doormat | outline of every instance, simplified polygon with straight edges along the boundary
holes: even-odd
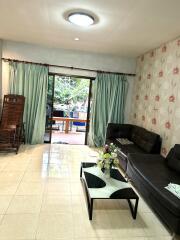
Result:
[[[67,144],[69,143],[58,141],[60,142],[53,142],[53,144]]]
[[[76,132],[86,132],[86,130],[77,129]]]

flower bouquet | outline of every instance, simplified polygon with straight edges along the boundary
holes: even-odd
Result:
[[[117,150],[114,144],[112,143],[109,145],[105,145],[102,152],[100,152],[99,157],[97,161],[97,166],[108,176],[106,177],[110,177],[110,172],[112,167],[119,167],[119,160],[117,158]]]

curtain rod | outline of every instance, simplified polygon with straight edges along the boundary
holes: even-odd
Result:
[[[44,66],[50,67],[54,67],[65,68],[73,70],[80,70],[87,71],[96,72],[103,73],[116,74],[121,75],[132,76],[136,76],[136,74],[129,73],[115,72],[106,71],[91,69],[83,68],[73,67],[60,65],[56,65],[44,63],[33,62],[20,60],[14,59],[5,58],[1,58],[3,61],[8,62],[17,62],[29,64],[34,64]]]

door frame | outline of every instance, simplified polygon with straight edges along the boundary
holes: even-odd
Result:
[[[54,100],[54,89],[55,79],[55,75],[48,73],[48,82],[49,80],[49,76],[52,76],[53,77],[52,84],[52,96],[51,101],[52,99],[51,104],[51,113],[50,117],[52,120],[53,115]],[[44,143],[51,143],[52,133],[52,121],[50,123],[50,130],[49,137],[49,141],[44,141]],[[47,105],[47,102],[46,103]]]
[[[88,100],[87,116],[87,118],[86,130],[85,137],[85,145],[89,144],[88,143],[88,137],[90,122],[90,107],[92,106],[90,106],[92,95],[92,81],[94,80],[90,79],[89,87]]]
[[[48,74],[48,78],[49,76],[53,76],[53,82],[52,101],[51,110],[52,108],[51,115],[51,119],[53,116],[54,99],[55,76],[65,76],[79,78],[85,79],[89,80],[89,85],[88,102],[87,117],[86,121],[87,120],[85,136],[84,145],[87,145],[88,143],[88,137],[90,121],[90,104],[92,96],[92,83],[95,79],[95,77],[79,76],[80,75],[65,74],[55,73],[49,72]],[[50,128],[50,141],[44,142],[47,143],[51,143],[52,137],[52,123],[51,121]]]

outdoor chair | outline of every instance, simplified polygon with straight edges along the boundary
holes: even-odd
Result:
[[[75,122],[74,120],[73,125],[76,126],[76,132],[79,132],[77,131],[81,132],[85,132],[87,130],[83,129],[80,130],[78,127],[84,127],[87,125],[83,122],[77,122],[79,121]],[[77,112],[77,111],[73,113],[73,117],[75,118],[79,118],[80,116],[80,112]]]
[[[64,117],[64,111],[60,110],[54,110],[53,113],[53,117]],[[61,123],[56,125],[56,123],[54,120],[53,124],[55,124],[55,127],[53,127],[53,130],[60,130],[60,125],[62,125],[62,132],[64,129],[64,121],[60,122]]]
[[[3,106],[2,111],[0,125],[0,150],[2,151],[6,151],[15,150],[17,155],[21,143],[25,142],[24,132],[23,119],[24,106],[25,100],[25,96],[9,94],[4,96]]]

